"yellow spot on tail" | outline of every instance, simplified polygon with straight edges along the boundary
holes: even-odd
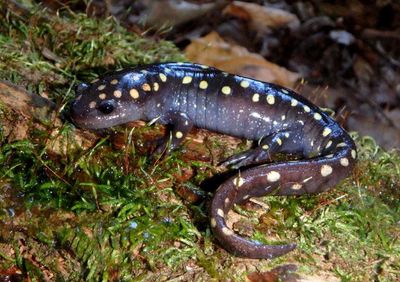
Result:
[[[122,92],[119,90],[115,90],[113,93],[113,94],[116,98],[120,98],[122,96]]]
[[[275,171],[270,171],[272,172],[267,173],[267,180],[270,182],[275,182],[279,180],[281,176],[279,172]]]
[[[202,80],[199,85],[199,88],[205,90],[203,89],[207,89],[208,85],[208,82],[204,80]]]
[[[145,91],[151,91],[151,86],[147,83],[146,83],[142,85],[142,89]]]
[[[267,103],[271,105],[273,105],[275,102],[275,98],[272,94],[268,94],[270,95],[267,95]]]
[[[217,213],[220,217],[224,217],[224,211],[222,209],[218,209],[217,212]]]
[[[177,131],[175,135],[177,139],[181,139],[183,137],[183,133],[181,131]]]
[[[139,92],[135,89],[134,88],[130,90],[129,93],[131,97],[135,99],[139,98]]]
[[[333,172],[333,168],[331,166],[327,165],[322,165],[321,170],[321,172],[320,170],[322,176],[324,177],[328,176]]]
[[[327,149],[332,145],[332,141],[330,140],[329,140],[326,145],[325,148]]]
[[[277,142],[280,147],[282,144],[282,140],[279,138],[277,138],[276,142]]]
[[[89,108],[91,108],[92,109],[96,107],[96,103],[97,102],[93,101],[89,103]]]
[[[101,93],[100,95],[99,93],[99,97],[102,101],[103,100],[106,98],[106,94],[105,93]]]
[[[249,87],[250,83],[249,85],[249,81],[245,80],[243,80],[240,82],[240,86],[244,88],[245,88]]]
[[[351,155],[353,159],[356,159],[356,151],[355,150],[351,150]]]
[[[347,146],[347,144],[343,142],[338,144],[337,143],[336,147],[343,147]]]
[[[231,93],[231,88],[228,86],[223,86],[221,90],[223,94],[228,95]]]
[[[291,188],[291,189],[296,190],[300,190],[302,188],[302,184],[298,183],[296,183],[292,185]]]
[[[296,99],[291,99],[291,106],[293,107],[297,106],[298,102]]]
[[[349,166],[349,160],[346,158],[341,158],[340,160],[340,164],[345,167]]]
[[[259,97],[261,96],[257,93],[255,93],[254,95],[253,93],[252,100],[254,102],[259,102]]]
[[[153,87],[154,91],[158,91],[159,89],[159,85],[156,81],[153,85]]]
[[[310,112],[311,111],[310,107],[309,107],[306,105],[305,104],[303,108],[305,112]]]
[[[269,149],[269,145],[265,144],[263,146],[262,144],[262,149],[267,150]]]
[[[321,120],[322,116],[318,113],[314,113],[314,119],[317,120]]]
[[[234,234],[232,230],[226,227],[223,227],[222,230],[223,234],[225,234],[227,236],[232,236]]]
[[[110,84],[115,85],[119,82],[118,81],[117,79],[112,79],[114,80],[111,80]]]
[[[100,87],[99,85],[97,89],[101,91],[102,90],[104,90],[106,86],[104,85],[100,85]]]
[[[215,218],[211,218],[210,223],[212,228],[215,228],[217,224]]]
[[[322,133],[323,136],[325,137],[329,135],[332,131],[330,128],[326,127],[325,127]]]
[[[239,187],[243,185],[244,183],[244,179],[240,177],[237,177],[233,179],[233,184],[237,187]]]
[[[183,84],[188,84],[192,82],[192,77],[190,76],[185,76],[182,81]]]
[[[161,73],[160,72],[159,76],[162,82],[166,82],[167,80],[167,76],[165,74]]]

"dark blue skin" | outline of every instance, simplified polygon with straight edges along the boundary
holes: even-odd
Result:
[[[200,65],[187,63],[163,63],[144,66],[120,71],[101,77],[98,81],[78,86],[76,99],[73,103],[71,116],[78,127],[96,129],[105,128],[135,120],[154,121],[171,126],[171,130],[156,151],[161,152],[170,141],[169,150],[179,146],[193,126],[203,128],[217,132],[257,141],[258,147],[231,157],[222,163],[237,168],[256,164],[267,163],[241,170],[239,174],[229,179],[218,188],[211,203],[211,228],[223,247],[235,255],[251,258],[271,258],[280,256],[294,249],[296,244],[274,246],[264,245],[248,240],[237,235],[226,225],[225,216],[235,203],[241,203],[252,197],[258,197],[268,195],[301,195],[305,193],[319,193],[327,190],[349,175],[356,162],[356,151],[355,144],[346,132],[332,119],[309,101],[292,91],[276,85],[222,72],[216,69]],[[290,162],[268,163],[277,153],[295,155],[300,160]]]

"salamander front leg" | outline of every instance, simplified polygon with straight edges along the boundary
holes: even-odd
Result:
[[[154,152],[155,154],[168,153],[173,150],[177,148],[182,142],[192,128],[193,127],[193,123],[185,113],[179,112],[169,112],[162,116],[159,120],[159,122],[168,126],[168,130],[165,136],[159,140],[156,148]]]
[[[289,131],[282,131],[269,135],[262,139],[258,147],[236,154],[228,158],[220,163],[219,165],[226,166],[230,166],[235,169],[245,166],[262,163],[270,162],[274,155],[282,151],[283,144],[287,139],[289,135]]]

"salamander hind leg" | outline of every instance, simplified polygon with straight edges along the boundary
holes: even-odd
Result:
[[[287,141],[288,136],[290,136],[289,131],[282,131],[267,136],[261,139],[257,147],[234,155],[221,162],[219,165],[224,166],[229,166],[235,169],[245,166],[256,164],[264,163],[272,161],[274,155],[282,151],[283,146]]]

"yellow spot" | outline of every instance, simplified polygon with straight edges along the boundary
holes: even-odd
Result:
[[[326,127],[325,127],[322,133],[323,136],[325,137],[329,135],[332,131],[330,128]]]
[[[269,149],[269,145],[265,144],[262,146],[262,149],[267,150]]]
[[[190,76],[185,76],[182,81],[183,84],[188,84],[192,82],[192,77]]]
[[[267,103],[271,105],[273,105],[275,102],[275,98],[272,94],[268,94],[270,95],[267,95]]]
[[[244,179],[240,177],[237,177],[233,179],[233,184],[237,187],[239,187],[243,185],[244,183]]]
[[[223,94],[228,95],[231,93],[231,88],[228,86],[223,86],[221,90]]]
[[[318,113],[314,113],[314,119],[317,120],[321,120],[322,116]]]
[[[113,79],[113,81],[112,79],[110,83],[113,85],[115,85],[119,82],[118,81],[117,79]]]
[[[153,85],[153,87],[154,91],[158,91],[159,89],[159,85],[156,81]]]
[[[256,94],[253,94],[252,99],[253,102],[258,102],[259,100],[260,95],[258,93],[254,93]]]
[[[145,91],[151,91],[151,86],[147,83],[146,83],[142,85],[142,89]]]
[[[282,144],[282,140],[279,138],[277,138],[276,142],[277,142],[280,147]]]
[[[293,184],[291,188],[294,190],[300,190],[302,188],[302,184],[298,183],[294,183],[296,184]]]
[[[312,179],[314,177],[311,177],[313,176],[309,177],[303,180],[302,182],[305,183]]]
[[[215,228],[217,224],[215,218],[211,218],[210,223],[211,223],[211,227],[214,228]]]
[[[289,138],[290,134],[289,133],[285,133],[285,135],[283,135],[287,138]]]
[[[332,173],[333,169],[331,166],[327,165],[322,165],[321,170],[321,172],[320,170],[322,176],[324,177],[328,176]]]
[[[330,154],[325,156],[327,158],[331,158],[335,155],[334,154]]]
[[[356,151],[355,150],[351,150],[351,155],[353,159],[356,159]]]
[[[325,148],[327,149],[332,145],[332,141],[330,139],[327,143]]]
[[[106,86],[104,85],[100,85],[100,87],[99,85],[97,89],[101,91],[102,90],[104,90]]]
[[[135,89],[134,88],[130,90],[129,93],[131,97],[135,99],[139,98],[139,92]]]
[[[270,171],[272,172],[267,173],[267,180],[270,182],[275,182],[279,180],[280,179],[280,175],[279,172],[275,171]]]
[[[345,167],[347,167],[349,164],[349,160],[346,158],[341,158],[340,160],[340,164]]]
[[[291,99],[291,106],[293,107],[297,106],[298,102],[297,100],[293,99]]]
[[[286,118],[286,116],[284,115],[283,116],[282,114],[281,119],[283,122]]]
[[[224,227],[223,226],[222,231],[225,235],[229,236],[233,235],[233,231],[226,227]]]
[[[96,107],[96,103],[97,102],[93,101],[89,103],[89,108],[91,108],[92,109]]]
[[[250,87],[248,86],[250,85],[249,82],[247,80],[243,80],[240,82],[240,86],[244,88]]]
[[[210,67],[205,65],[200,65],[200,67],[204,69],[208,69]]]
[[[311,108],[306,105],[305,104],[303,108],[305,112],[310,112],[311,109],[309,109]]]
[[[343,142],[336,145],[338,146],[335,147],[343,147],[347,146],[347,144]]]
[[[105,93],[101,93],[99,96],[100,99],[103,100],[106,98],[106,94]]]
[[[207,89],[208,85],[208,82],[204,80],[202,80],[199,85],[199,88],[202,89]]]
[[[218,209],[217,212],[217,213],[220,217],[224,217],[224,213],[222,209]]]
[[[162,82],[166,82],[167,80],[167,76],[165,74],[161,73],[160,72],[159,76]]]
[[[115,90],[113,93],[113,94],[116,98],[120,98],[122,96],[122,92],[119,90]]]
[[[181,139],[183,137],[183,133],[181,131],[177,131],[175,135],[177,139]]]
[[[289,91],[285,89],[281,89],[281,93],[282,92],[286,94],[289,94]]]

